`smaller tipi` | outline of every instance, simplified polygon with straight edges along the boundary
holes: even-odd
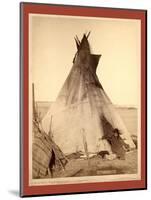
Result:
[[[60,91],[56,100],[51,106],[48,112],[44,117],[42,121],[43,128],[47,133],[51,132],[53,139],[65,154],[68,154],[80,151],[84,152],[83,138],[87,144],[87,148],[89,152],[94,153],[106,150],[110,153],[112,153],[111,144],[104,138],[105,134],[105,130],[112,132],[114,129],[118,129],[122,135],[120,137],[128,144],[130,148],[135,148],[135,146],[128,131],[116,109],[113,105],[111,101],[104,90],[97,76],[96,71],[99,60],[101,55],[92,54],[88,40],[88,35],[84,34],[81,42],[77,37],[75,38],[77,49],[77,51],[73,60],[73,65],[71,70],[61,90]],[[110,129],[104,129],[105,124],[103,118],[110,125]]]

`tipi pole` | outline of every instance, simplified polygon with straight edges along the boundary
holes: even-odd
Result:
[[[52,128],[51,130],[52,122],[52,114],[51,116],[49,129],[49,136],[52,140]]]
[[[84,129],[80,130],[82,131],[83,140],[84,150],[87,158],[88,164],[88,168],[90,165],[89,155],[88,148],[85,134],[85,130]]]
[[[34,87],[34,83],[32,83],[32,99],[33,113],[33,119],[35,122],[37,117],[36,114],[35,101],[35,96]]]

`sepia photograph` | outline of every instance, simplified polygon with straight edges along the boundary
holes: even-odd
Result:
[[[142,178],[142,164],[141,157],[142,147],[141,97],[141,72],[142,67],[141,58],[142,54],[141,31],[141,20],[136,18],[103,17],[68,15],[58,14],[29,13],[28,18],[28,128],[28,155],[28,182],[29,186],[51,186],[75,184],[96,183],[131,181],[140,181]]]
[[[30,14],[30,67],[30,71],[32,90],[32,117],[33,121],[32,126],[32,160],[31,167],[33,179],[51,179],[63,177],[101,176],[102,182],[105,175],[120,175],[124,174],[123,178],[130,178],[129,174],[138,174],[138,162],[140,145],[138,145],[139,141],[139,128],[140,124],[138,116],[140,115],[139,95],[140,59],[140,21],[136,20],[106,19],[105,18],[97,19],[74,17],[35,15]],[[87,177],[81,180],[89,180]],[[122,176],[117,176],[117,180]],[[68,179],[63,180],[67,183]]]

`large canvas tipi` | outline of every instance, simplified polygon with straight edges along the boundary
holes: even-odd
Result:
[[[76,37],[75,39],[77,48],[77,52],[73,60],[73,65],[71,70],[55,102],[51,105],[49,110],[42,120],[42,125],[45,132],[50,133],[56,143],[61,149],[65,154],[68,154],[80,151],[84,152],[84,141],[87,145],[88,152],[95,153],[103,150],[107,150],[110,154],[112,152],[110,145],[103,137],[106,131],[113,131],[109,129],[118,129],[120,132],[122,137],[127,144],[132,148],[136,147],[135,146],[128,131],[116,109],[107,95],[104,90],[96,74],[97,66],[101,55],[96,55],[92,54],[88,40],[88,35],[84,34],[81,41]]]

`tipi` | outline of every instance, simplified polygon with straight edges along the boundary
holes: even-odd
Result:
[[[51,133],[53,139],[63,152],[63,153],[68,154],[80,151],[84,152],[84,148],[83,141],[87,143],[88,152],[95,153],[103,150],[107,150],[110,154],[112,152],[110,145],[103,137],[105,133],[105,128],[106,124],[110,124],[111,128],[120,130],[121,136],[128,145],[132,148],[136,147],[135,146],[131,138],[130,134],[126,128],[119,114],[118,114],[111,101],[105,92],[96,74],[96,69],[101,55],[96,55],[92,54],[88,40],[88,35],[84,34],[81,42],[76,35],[75,39],[77,48],[77,52],[73,60],[73,65],[71,70],[55,102],[51,106],[49,110],[42,120],[43,129],[48,133],[52,132]]]

